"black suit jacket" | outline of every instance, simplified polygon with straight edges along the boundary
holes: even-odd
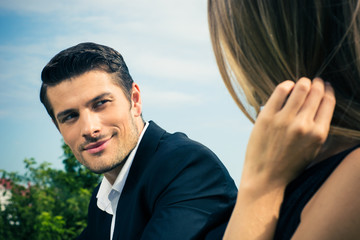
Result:
[[[129,172],[125,185],[118,203],[113,240],[151,239],[158,240],[170,240],[204,239],[212,229],[217,229],[215,234],[210,234],[212,239],[221,237],[224,227],[216,228],[221,225],[226,226],[235,202],[237,191],[236,186],[223,165],[213,152],[201,144],[191,140],[184,134],[180,133],[169,134],[151,121],[141,141]],[[97,207],[96,202],[96,196],[99,186],[94,191],[90,203],[88,213],[88,225],[78,239],[90,239],[109,240],[111,216]]]

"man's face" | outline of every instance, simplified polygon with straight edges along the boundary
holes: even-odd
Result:
[[[48,98],[53,108],[57,124],[66,144],[70,147],[78,161],[91,170],[97,173],[104,173],[120,165],[124,159],[136,145],[142,127],[141,112],[141,100],[138,86],[134,83],[130,103],[121,89],[114,81],[110,74],[102,71],[90,71],[77,77],[64,81],[53,87],[49,87],[47,91]]]

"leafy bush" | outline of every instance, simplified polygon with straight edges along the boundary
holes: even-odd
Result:
[[[26,172],[22,175],[15,172],[7,172],[4,170],[0,170],[3,179],[5,179],[9,186],[7,191],[11,191],[11,198],[8,204],[2,207],[0,214],[0,239],[14,240],[17,239],[40,240],[62,240],[73,239],[78,236],[86,225],[87,211],[92,191],[100,181],[100,175],[95,174],[84,167],[76,160],[70,149],[67,145],[63,144],[64,158],[63,162],[65,170],[53,169],[50,164],[45,162],[38,165],[33,158],[24,160]]]

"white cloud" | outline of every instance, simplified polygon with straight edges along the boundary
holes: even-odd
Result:
[[[151,14],[160,10],[164,13],[158,16],[161,17],[174,15],[166,10],[176,8],[178,13],[190,12],[195,15],[199,13],[198,8],[205,4],[206,6],[206,0],[174,0],[170,1],[166,0],[154,0],[150,1],[142,0],[103,0],[100,2],[97,0],[65,0],[59,1],[37,0],[20,0],[6,1],[0,1],[0,8],[25,13],[29,12],[38,13],[61,12],[67,12],[96,11],[97,15],[101,15],[104,11],[109,13],[133,16],[137,16],[146,13]],[[133,9],[134,11],[130,12],[126,10]],[[190,4],[193,8],[189,8]]]
[[[207,61],[201,63],[200,59],[193,59],[184,57],[180,57],[175,55],[162,55],[154,53],[155,54],[139,54],[139,55],[134,62],[136,61],[136,65],[145,75],[152,76],[165,79],[168,81],[177,81],[199,82],[205,83],[210,80],[214,80],[214,76],[217,76],[217,69]]]
[[[147,85],[142,85],[140,88],[142,95],[143,101],[147,108],[154,108],[158,109],[161,108],[172,109],[182,107],[201,105],[203,97],[199,93],[198,95],[181,92],[173,90],[169,90],[157,88],[152,87]]]
[[[49,24],[56,22],[60,22],[69,26],[79,24],[87,25],[93,28],[97,28],[101,31],[105,32],[109,32],[113,31],[114,34],[119,34],[130,31],[135,34],[138,33],[163,37],[172,36],[176,39],[179,38],[185,41],[207,41],[208,37],[206,9],[206,0],[197,1],[189,0],[154,0],[150,1],[142,0],[104,0],[100,2],[96,0],[67,0],[59,1],[37,0],[6,0],[0,2],[0,9],[12,11],[22,15],[36,15],[36,18],[45,17]]]
[[[143,73],[151,74],[170,79],[188,79],[193,81],[204,80],[216,74],[217,69],[213,67],[213,60],[205,62],[201,54],[207,54],[212,51],[207,28],[206,7],[206,0],[197,1],[189,0],[155,0],[151,1],[139,0],[128,1],[124,0],[107,0],[99,2],[94,0],[56,1],[39,0],[15,1],[0,1],[0,9],[5,9],[24,14],[37,14],[33,18],[42,19],[44,25],[52,25],[55,18],[59,29],[71,29],[65,34],[57,34],[56,26],[52,27],[53,31],[48,34],[46,39],[40,39],[30,45],[12,45],[0,46],[0,52],[5,52],[12,55],[27,54],[31,55],[52,56],[58,51],[79,42],[90,41],[102,43],[113,47],[123,53],[129,52],[130,56],[124,55],[125,59],[135,59],[133,62],[140,66]]]

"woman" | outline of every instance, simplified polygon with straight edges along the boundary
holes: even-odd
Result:
[[[230,93],[240,108],[255,125],[249,141],[236,205],[225,234],[224,239],[360,239],[360,67],[360,0],[208,0],[208,13],[210,30],[213,47],[221,75]]]

